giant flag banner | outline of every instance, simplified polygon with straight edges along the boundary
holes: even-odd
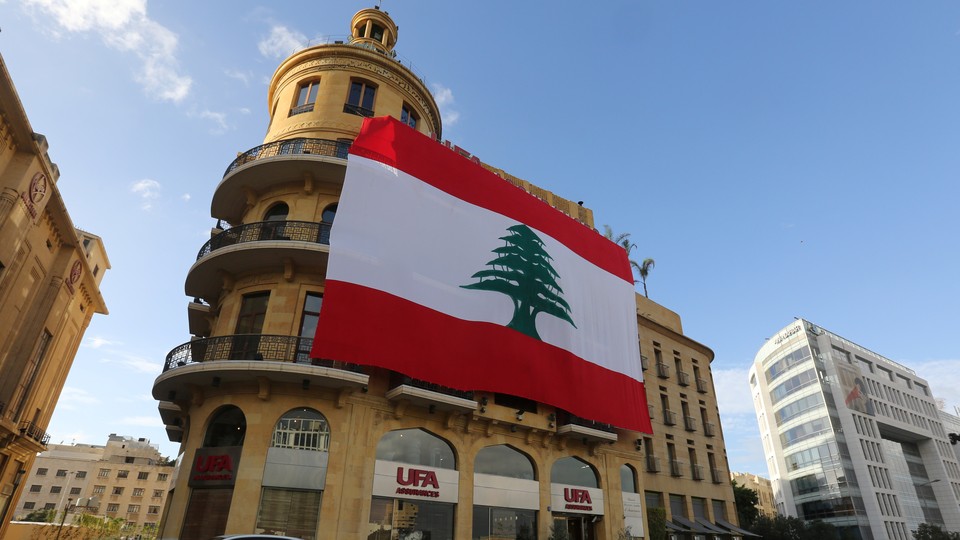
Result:
[[[344,186],[332,231],[325,291],[312,356],[386,368],[420,379],[456,389],[505,393],[546,403],[585,418],[632,430],[651,432],[639,355],[633,275],[624,250],[599,234],[455,152],[391,118],[367,119],[351,148]]]

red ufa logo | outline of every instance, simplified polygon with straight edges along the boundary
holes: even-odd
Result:
[[[435,472],[427,470],[413,469],[408,469],[405,480],[403,476],[403,467],[397,467],[397,477],[396,477],[398,484],[405,486],[411,485],[415,487],[432,487],[435,489],[439,489],[438,481]]]
[[[232,460],[229,455],[217,455],[213,456],[207,456],[205,462],[203,456],[198,456],[195,465],[195,471],[200,472],[221,472],[223,471],[232,472],[233,468]]]
[[[587,490],[581,489],[564,488],[564,497],[566,502],[582,504],[592,504],[591,496]]]

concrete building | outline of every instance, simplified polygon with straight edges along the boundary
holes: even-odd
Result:
[[[53,445],[37,456],[34,466],[24,481],[26,487],[15,509],[14,516],[20,518],[35,510],[55,510],[61,517],[66,510],[66,522],[71,523],[74,516],[82,513],[111,519],[122,518],[126,523],[124,530],[132,534],[155,531],[173,478],[173,463],[164,459],[157,446],[142,438],[137,439],[111,434],[105,446],[84,444]]]
[[[58,188],[59,170],[49,159],[46,137],[34,132],[4,63],[0,56],[0,222],[0,538],[4,533],[22,488],[23,476],[31,469],[35,456],[46,449],[48,438],[46,430],[83,335],[95,313],[106,314],[107,309],[98,287],[110,265],[100,238],[74,227]]]
[[[382,369],[309,358],[323,297],[330,228],[335,218],[350,146],[364,117],[391,115],[423,134],[441,141],[442,128],[438,106],[420,78],[394,56],[398,28],[386,12],[375,8],[358,11],[350,23],[351,39],[306,48],[283,61],[271,80],[268,95],[270,121],[264,143],[237,155],[214,192],[211,208],[217,226],[185,278],[191,339],[170,352],[152,390],[169,436],[181,445],[178,472],[160,528],[160,537],[205,540],[221,533],[271,533],[312,538],[546,538],[552,526],[568,530],[574,539],[614,538],[629,525],[634,536],[644,536],[646,507],[664,507],[674,533],[691,535],[740,536],[734,529],[717,527],[736,519],[711,372],[712,350],[684,335],[679,315],[638,295],[637,316],[649,398],[656,434],[650,437],[584,419],[542,403],[503,394],[458,391]],[[592,211],[488,165],[483,166],[530,193],[592,229]],[[575,493],[578,504],[565,500]]]
[[[920,523],[936,524],[950,531],[960,531],[960,466],[948,440],[928,383],[912,370],[800,318],[773,335],[757,353],[749,378],[778,512],[806,520],[820,519],[846,530],[857,538],[907,540]]]
[[[742,486],[746,487],[756,492],[758,496],[758,509],[761,514],[771,517],[777,515],[775,498],[774,498],[772,485],[769,479],[752,473],[736,472],[731,472],[730,475],[731,480]]]

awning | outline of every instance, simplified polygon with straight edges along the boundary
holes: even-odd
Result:
[[[724,528],[729,529],[733,533],[739,535],[759,538],[761,536],[754,533],[745,530],[733,525],[726,521],[718,518],[716,521],[716,524]]]
[[[683,527],[675,524],[668,520],[665,521],[666,529],[673,532],[684,533],[691,532],[690,530]]]
[[[731,532],[711,523],[703,518],[696,518],[696,522],[706,528],[710,530],[715,534],[729,535]]]
[[[714,534],[714,531],[711,530],[702,525],[689,520],[681,516],[673,516],[673,521],[679,525],[684,527],[693,532],[701,534]]]

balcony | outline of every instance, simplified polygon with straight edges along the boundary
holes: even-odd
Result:
[[[153,396],[160,401],[171,402],[188,398],[192,388],[215,387],[238,381],[249,381],[261,377],[271,381],[332,388],[359,387],[367,386],[369,378],[359,365],[309,357],[313,339],[292,336],[249,334],[240,334],[197,339],[176,347],[167,355],[162,374],[154,381]],[[161,415],[168,426],[174,423],[179,409],[161,407]]]
[[[720,484],[730,482],[729,477],[727,477],[724,471],[715,468],[711,468],[711,479],[714,484]]]
[[[579,437],[588,440],[604,442],[615,442],[618,438],[615,428],[611,425],[586,419],[572,414],[566,411],[557,410],[557,433],[561,435],[567,435]]]
[[[655,418],[656,416],[656,409],[654,405],[652,404],[648,404],[648,413],[651,420]]]
[[[278,272],[283,271],[286,260],[300,268],[313,268],[321,273],[325,272],[329,254],[329,239],[331,224],[320,222],[286,221],[268,221],[251,223],[231,228],[218,234],[205,243],[198,253],[197,260],[188,272],[185,287],[186,295],[206,300],[208,304],[214,304],[222,287],[222,269],[230,269],[230,273],[239,273],[274,266]]]
[[[31,421],[25,421],[20,423],[19,430],[20,435],[31,439],[37,442],[41,445],[45,446],[49,443],[50,435],[48,434],[41,428]]]
[[[683,461],[675,459],[670,460],[670,470],[671,476],[677,477],[681,477],[682,475],[684,463]]]
[[[663,420],[665,425],[673,426],[677,424],[677,413],[669,410],[663,410]]]
[[[699,481],[704,479],[704,469],[702,465],[698,464],[691,464],[691,470],[692,478]]]
[[[708,384],[706,379],[701,378],[697,377],[696,380],[696,388],[699,393],[708,393]]]
[[[690,385],[690,377],[689,373],[682,371],[678,370],[677,373],[678,384],[685,387]]]
[[[641,355],[641,366],[643,371],[647,370],[649,366],[649,359],[645,356]]]
[[[666,379],[670,377],[670,369],[668,365],[659,361],[656,365],[656,368],[658,377]]]
[[[715,424],[711,422],[704,422],[704,432],[707,437],[713,437],[716,435],[716,431]]]
[[[660,472],[661,468],[660,462],[660,458],[656,456],[652,455],[648,455],[645,459],[646,463],[646,470],[649,472]]]
[[[474,400],[473,392],[459,390],[421,380],[408,377],[398,373],[394,373],[391,378],[390,387],[386,394],[387,399],[397,401],[406,400],[417,405],[427,408],[432,412],[436,410],[458,411],[463,412],[477,410],[478,402]]]
[[[684,416],[684,426],[686,431],[697,431],[697,421],[694,417],[688,416]]]
[[[342,185],[348,153],[351,144],[351,140],[334,140],[307,138],[293,138],[273,142],[255,147],[241,154],[227,167],[222,180],[215,191],[211,205],[211,215],[232,223],[241,222],[246,209],[248,194],[263,192],[274,186],[290,182],[305,184],[305,188],[315,189],[317,183],[329,183],[338,186]]]

